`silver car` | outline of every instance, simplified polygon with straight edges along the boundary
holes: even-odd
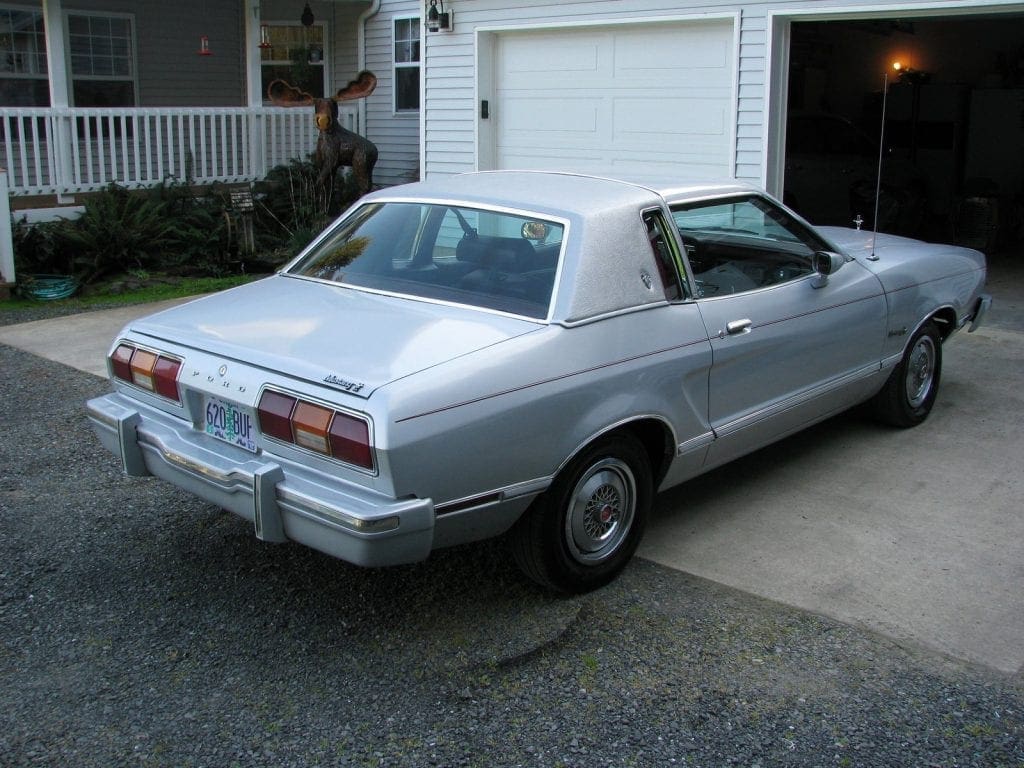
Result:
[[[434,549],[508,533],[514,555],[528,577],[559,591],[587,591],[612,579],[636,550],[656,493],[862,402],[895,426],[913,426],[927,418],[939,388],[943,342],[964,325],[973,330],[987,310],[984,255],[976,251],[841,228],[815,229],[760,191],[741,185],[658,186],[559,173],[486,172],[386,189],[364,197],[277,275],[135,321],[114,342],[108,359],[113,392],[87,403],[92,426],[129,475],[156,475],[250,521],[262,541],[296,541],[359,565],[378,566],[422,560]]]

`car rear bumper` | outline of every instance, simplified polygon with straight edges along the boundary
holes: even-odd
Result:
[[[126,475],[159,477],[252,522],[257,537],[266,541],[295,541],[360,566],[382,566],[413,562],[426,558],[433,546],[435,514],[431,499],[398,500],[304,469],[301,465],[260,454],[254,455],[229,445],[205,447],[211,439],[185,425],[176,424],[172,418],[113,392],[87,402],[88,421],[104,446],[120,458]]]

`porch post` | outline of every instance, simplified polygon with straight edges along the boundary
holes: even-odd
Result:
[[[249,112],[249,172],[256,179],[265,178],[267,171],[265,144],[265,117],[263,113],[263,105],[260,36],[261,16],[260,0],[246,0],[245,27],[245,51],[247,86],[247,105]]]
[[[71,202],[63,197],[63,192],[69,189],[73,178],[72,165],[72,135],[71,124],[72,118],[68,111],[70,104],[68,74],[69,70],[63,30],[63,17],[62,0],[43,0],[42,5],[49,76],[50,106],[53,111],[53,130],[55,147],[51,148],[54,158],[54,165],[56,177],[53,181],[58,190],[58,201]]]
[[[15,269],[13,251],[12,224],[9,203],[7,173],[6,169],[0,167],[0,290],[4,290],[2,285],[16,283]]]

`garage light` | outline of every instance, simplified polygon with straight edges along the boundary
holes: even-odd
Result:
[[[453,28],[453,13],[450,11],[446,12],[444,8],[443,0],[440,0],[440,12],[438,9],[438,0],[430,0],[426,16],[426,25],[429,32],[443,31],[450,32]]]

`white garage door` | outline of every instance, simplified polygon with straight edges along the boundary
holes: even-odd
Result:
[[[493,100],[489,118],[481,123],[491,134],[494,166],[500,168],[568,170],[609,175],[719,178],[733,175],[734,67],[733,21],[732,20],[626,25],[597,28],[502,33],[495,42]]]

